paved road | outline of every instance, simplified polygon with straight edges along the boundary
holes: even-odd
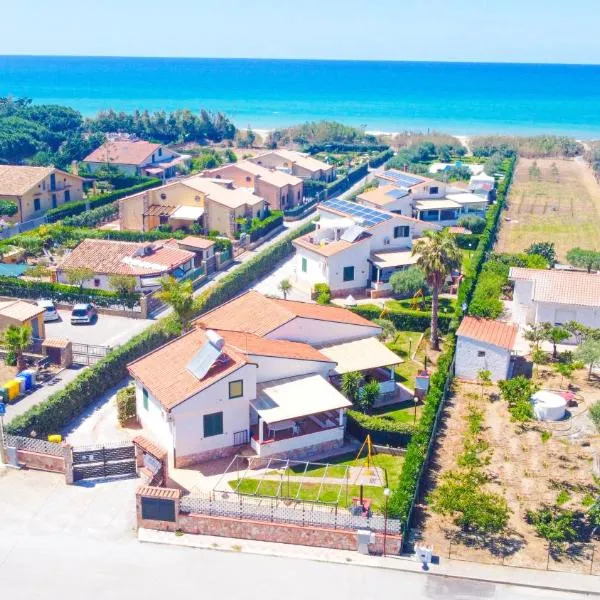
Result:
[[[44,599],[55,596],[64,600],[114,600],[118,599],[195,597],[261,599],[280,595],[288,600],[335,598],[368,600],[386,598],[465,600],[477,599],[516,600],[542,599],[551,600],[577,600],[583,596],[439,577],[434,575],[396,572],[349,565],[340,565],[287,558],[280,558],[138,543],[133,528],[133,491],[140,481],[134,479],[80,486],[65,486],[62,476],[41,472],[0,470],[0,586],[3,598]]]

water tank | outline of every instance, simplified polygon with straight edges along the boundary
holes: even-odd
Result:
[[[565,415],[567,402],[565,398],[558,394],[550,391],[541,390],[537,392],[531,397],[534,413],[537,419],[541,421],[558,421],[564,418]]]
[[[207,330],[206,335],[209,341],[213,346],[219,350],[222,350],[225,344],[224,340],[219,334],[212,330]]]

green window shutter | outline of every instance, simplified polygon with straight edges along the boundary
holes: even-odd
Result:
[[[203,421],[204,437],[210,437],[223,434],[223,415],[222,411],[217,413],[207,414],[203,416]]]

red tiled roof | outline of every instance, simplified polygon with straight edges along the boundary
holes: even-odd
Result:
[[[511,350],[514,346],[518,330],[518,325],[492,320],[467,316],[463,319],[456,333],[457,337],[465,337],[492,345]]]
[[[218,330],[217,332],[224,338],[227,344],[233,347],[240,352],[247,355],[253,355],[284,358],[302,360],[308,360],[333,363],[333,361],[313,347],[305,343],[282,340],[273,340],[248,333],[232,331]]]
[[[210,239],[193,236],[188,236],[180,240],[177,240],[177,243],[181,245],[192,247],[199,249],[207,249],[215,245],[215,241]]]
[[[198,327],[133,362],[128,365],[128,371],[136,379],[160,402],[163,407],[169,410],[250,362],[245,355],[226,343],[221,355],[227,359],[223,362],[214,364],[203,378],[199,379],[191,372],[187,368],[194,355],[199,351],[207,340],[206,332]]]
[[[142,140],[115,140],[113,141],[108,141],[92,152],[84,159],[84,162],[91,162],[104,163],[108,162],[117,164],[140,165],[154,152],[160,148],[162,144],[152,143]]]
[[[255,291],[250,291],[199,317],[195,322],[202,324],[205,328],[252,333],[258,336],[264,336],[297,317],[317,320],[343,323],[362,326],[375,327],[373,323],[349,310],[339,307],[330,306],[271,298],[266,297]]]
[[[177,247],[166,242],[144,243],[125,242],[112,240],[84,239],[63,261],[60,266],[60,270],[64,271],[72,268],[83,267],[91,269],[98,274],[148,275],[161,274],[176,268],[194,258],[194,253]],[[135,256],[140,249],[151,246],[153,249],[150,254]],[[134,260],[134,263],[128,263],[127,260]]]

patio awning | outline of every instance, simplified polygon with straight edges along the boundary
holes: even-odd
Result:
[[[201,218],[204,213],[204,208],[195,206],[179,206],[170,216],[171,219],[187,220],[192,221],[196,221]]]
[[[341,374],[356,371],[364,371],[370,369],[390,366],[402,363],[403,361],[400,357],[390,350],[376,338],[367,338],[364,339],[322,348],[320,349],[321,353],[337,363],[335,370],[336,373]]]
[[[370,261],[376,266],[381,269],[388,268],[395,268],[403,266],[407,266],[416,264],[419,257],[419,255],[413,255],[411,250],[400,250],[398,251],[390,251],[372,252]]]
[[[429,210],[433,210],[454,209],[461,208],[461,204],[458,203],[452,200],[442,199],[438,200],[425,200],[416,202],[416,209],[420,211]]]
[[[262,419],[268,424],[290,419],[294,419],[331,410],[351,407],[351,403],[337,390],[321,376],[314,375],[295,377],[266,382],[258,385],[257,398],[249,402]]]

